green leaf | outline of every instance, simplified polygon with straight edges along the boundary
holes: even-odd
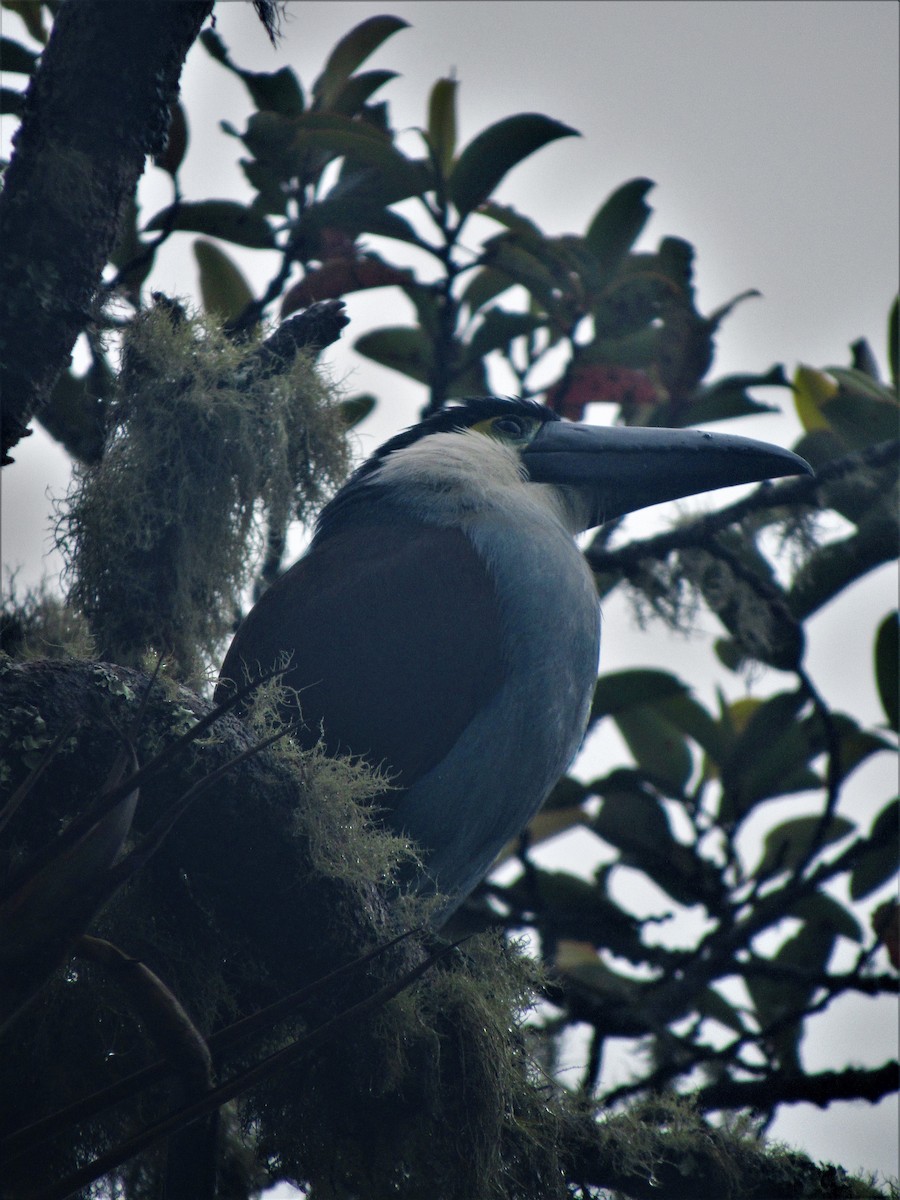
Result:
[[[487,267],[474,271],[460,297],[460,303],[468,307],[473,316],[486,305],[513,286],[513,282],[507,273]]]
[[[896,410],[898,406],[898,400],[891,388],[867,371],[853,366],[828,366],[827,371],[838,383],[840,391],[850,400],[871,401],[885,404]],[[874,441],[887,440],[883,437],[879,436],[870,439]],[[897,420],[896,412],[893,419]],[[829,399],[826,404],[832,403]]]
[[[791,967],[800,972],[816,975],[825,969],[832,953],[835,937],[827,922],[814,921],[804,923],[798,932],[784,941],[772,960],[780,966]],[[802,1003],[815,991],[815,984],[805,982],[801,979],[794,981],[749,975],[748,988],[765,1025],[786,1011]],[[759,1005],[762,991],[766,993],[766,1003]]]
[[[854,719],[842,713],[832,713],[832,725],[838,741],[838,754],[841,778],[846,779],[850,773],[874,754],[886,751],[895,751],[896,748],[892,741],[883,736],[868,730],[861,729]],[[829,741],[826,737],[820,721],[816,714],[808,719],[809,734],[812,743],[819,752],[826,753],[829,748]]]
[[[403,291],[415,308],[417,320],[422,330],[433,343],[435,339],[443,336],[443,328],[444,310],[431,286],[417,282],[403,286]]]
[[[279,182],[287,182],[300,172],[303,166],[302,159],[293,146],[298,118],[291,118],[272,112],[265,111],[252,114],[242,135],[225,121],[220,124],[225,131],[241,140],[256,160],[270,171]]]
[[[357,352],[381,365],[391,368],[421,383],[428,383],[432,366],[432,351],[430,339],[417,327],[394,326],[381,328],[360,336],[353,345]]]
[[[348,430],[356,426],[373,412],[377,404],[376,397],[369,393],[355,395],[341,402],[338,406],[345,426]]]
[[[102,459],[105,446],[105,399],[113,390],[113,375],[101,357],[99,372],[96,366],[85,376],[79,377],[67,370],[59,375],[54,385],[48,404],[41,408],[38,418],[44,427],[66,450],[83,464],[96,465]],[[95,377],[106,368],[106,378],[99,380]]]
[[[890,310],[888,322],[888,346],[887,350],[890,374],[892,383],[896,392],[900,387],[900,370],[898,370],[898,354],[900,354],[900,316],[900,298],[895,298]]]
[[[655,257],[657,269],[674,285],[686,310],[702,324],[713,324],[718,318],[718,312],[723,314],[743,298],[746,293],[738,297],[705,321],[696,313],[694,302],[693,282],[695,250],[692,244],[684,238],[668,236],[661,240]]]
[[[304,112],[304,99],[302,89],[295,73],[290,67],[285,66],[277,71],[270,73],[243,71],[238,73],[245,84],[256,107],[262,111],[271,111],[287,116],[294,116]]]
[[[746,665],[746,656],[743,650],[735,640],[726,638],[717,638],[714,643],[714,648],[716,655],[722,664],[729,670],[735,673],[740,673]]]
[[[674,900],[688,908],[699,903],[706,906],[711,913],[721,912],[727,893],[716,866],[696,851],[694,846],[685,846],[673,840],[671,846],[659,846],[654,861],[643,866],[650,878]]]
[[[896,393],[865,372],[854,368],[830,367],[824,372],[800,365],[795,373],[794,384],[796,407],[807,433],[828,428],[847,446],[854,449],[862,449],[871,444],[896,437],[899,412]]]
[[[594,338],[591,342],[578,345],[578,364],[600,365],[606,367],[618,365],[630,368],[647,368],[657,363],[661,352],[661,344],[664,338],[664,331],[661,327],[649,326],[621,337],[608,337]],[[691,420],[683,405],[679,412],[673,404],[671,413],[663,423],[672,426]],[[655,409],[654,413],[665,410]]]
[[[596,335],[601,338],[617,339],[641,331],[645,326],[658,319],[661,308],[672,299],[672,286],[662,276],[656,256],[633,256],[634,270],[617,278],[614,284],[599,296],[592,306]]]
[[[31,75],[34,71],[38,56],[33,52],[15,40],[5,37],[0,37],[0,61],[4,72]]]
[[[21,116],[24,110],[24,92],[20,92],[3,86],[0,90],[0,114],[8,114],[17,116]]]
[[[528,246],[537,246],[548,241],[541,229],[534,221],[518,211],[513,206],[489,200],[483,203],[481,210],[482,215],[491,219],[502,225],[514,235],[519,243]]]
[[[641,1001],[644,985],[607,967],[598,954],[590,949],[585,942],[572,939],[563,939],[558,944],[555,966],[558,972],[576,981],[580,988],[589,989],[599,1001],[604,1013],[604,1031],[607,1036],[639,1036],[646,1033],[646,1025],[641,1016]],[[641,953],[638,939],[634,938],[634,953]]]
[[[511,116],[495,123],[478,134],[461,153],[449,179],[449,195],[457,210],[463,217],[488,198],[509,170],[551,141],[568,136],[578,136],[577,131],[559,122],[540,114],[528,113]]]
[[[170,104],[170,115],[165,148],[154,156],[154,164],[175,178],[186,154],[189,138],[189,130],[186,116],[183,106],[176,100]]]
[[[821,819],[817,816],[806,816],[790,820],[771,830],[766,836],[761,859],[753,873],[753,879],[765,878],[777,873],[791,870],[803,860],[814,838],[818,833]],[[855,829],[854,823],[840,815],[836,815],[831,818],[820,840],[820,846],[824,847],[845,837]]]
[[[427,160],[409,159],[398,150],[387,133],[367,121],[352,118],[340,112],[309,112],[290,118],[271,112],[258,112],[252,115],[243,134],[237,134],[260,164],[270,171],[278,183],[288,183],[296,178],[314,182],[329,163],[342,157],[344,161],[338,182],[328,195],[333,199],[344,199],[354,192],[357,198],[386,205],[427,190],[432,184],[432,168]],[[372,168],[364,175],[362,168]]]
[[[238,316],[253,299],[252,290],[241,271],[228,255],[213,243],[199,239],[192,245],[199,272],[200,289],[204,310],[208,313],[217,315],[226,320],[230,320]]]
[[[562,871],[555,872],[536,870],[533,875],[541,905],[557,937],[589,941],[596,945],[602,944],[615,952],[632,955],[640,952],[639,924],[606,896],[600,886]],[[528,905],[532,895],[530,879],[521,889],[516,884],[512,888]]]
[[[789,909],[787,914],[801,918],[811,927],[818,927],[858,943],[862,942],[863,938],[861,926],[853,914],[844,906],[824,891],[818,891],[804,896]]]
[[[643,199],[654,185],[653,181],[642,177],[630,181],[618,188],[604,203],[592,219],[585,234],[585,241],[598,262],[601,273],[609,277],[613,275],[643,229],[653,209]]]
[[[729,1003],[713,988],[709,987],[696,995],[695,1002],[697,1012],[706,1019],[714,1020],[740,1034],[745,1034],[746,1026],[739,1012]]]
[[[237,66],[233,61],[221,37],[212,28],[201,32],[199,40],[211,56],[242,80],[257,108],[262,111],[270,111],[291,117],[304,111],[304,100],[302,90],[296,75],[290,67],[284,67],[273,73],[247,71]]]
[[[556,280],[553,273],[541,258],[511,241],[508,235],[500,235],[485,243],[484,261],[494,273],[494,277],[505,274],[508,286],[518,284],[524,287],[541,306],[548,310],[553,309]]]
[[[455,399],[463,399],[475,396],[484,396],[491,392],[483,360],[477,358],[463,360],[462,365],[456,365],[451,371],[451,376],[447,394],[448,398]]]
[[[511,312],[498,308],[494,308],[485,313],[482,321],[466,347],[466,357],[480,359],[495,350],[501,350],[508,356],[511,342],[517,338],[531,334],[543,325],[543,321],[533,314]]]
[[[317,109],[330,109],[353,73],[381,44],[398,31],[408,27],[409,23],[397,17],[386,15],[379,15],[364,20],[340,40],[331,53],[321,74],[312,86]]]
[[[180,202],[159,212],[147,223],[146,230],[152,231],[168,228],[179,231],[189,231],[219,238],[236,244],[254,248],[271,248],[275,246],[275,240],[270,227],[264,216],[250,207],[229,200],[209,200],[196,202]]]
[[[369,176],[370,187],[374,181],[381,204],[393,203],[413,195],[419,195],[431,182],[429,169],[421,160],[408,158],[397,149],[390,137],[369,124],[338,113],[308,113],[291,121],[292,133],[289,148],[293,160],[301,162],[311,151],[320,154],[324,163],[340,157],[348,159],[354,168],[361,166],[376,168],[380,176]],[[353,179],[349,187],[344,179],[328,194],[339,199],[350,189],[358,189],[360,181]]]
[[[593,795],[593,787],[567,775],[558,780],[543,807],[542,811],[560,808],[567,809],[581,804]]]
[[[352,117],[360,113],[369,98],[377,91],[398,76],[396,71],[380,70],[361,73],[350,77],[334,101],[330,111]]]
[[[837,393],[837,384],[827,373],[800,363],[795,371],[793,382],[794,400],[797,413],[805,430],[809,432],[828,428],[828,422],[822,411],[825,402]]]
[[[614,847],[626,852],[656,849],[660,845],[666,846],[673,841],[667,813],[663,804],[637,779],[633,779],[632,786],[623,791],[614,783],[612,789],[602,788],[603,802],[591,825],[593,831]]]
[[[851,872],[850,881],[850,898],[855,901],[864,899],[894,877],[898,871],[898,843],[900,839],[900,800],[894,799],[880,812],[873,823],[868,840]]]
[[[756,289],[751,288],[740,293],[711,312],[705,319],[705,323],[711,332],[715,332],[724,319],[730,315],[735,309],[748,298],[761,298],[761,293]]]
[[[696,742],[710,759],[717,764],[721,762],[726,744],[726,730],[700,703],[686,692],[657,700],[656,707],[676,728]]]
[[[779,694],[754,706],[744,728],[737,736],[722,766],[721,776],[723,789],[721,819],[727,822],[740,820],[761,800],[819,786],[821,781],[806,765],[815,752],[809,741],[806,730],[797,718],[806,700],[797,692]]]
[[[639,855],[635,853],[628,856],[630,864],[645,874],[676,902],[688,908],[701,903],[711,912],[719,912],[726,894],[719,872],[713,863],[703,858],[693,846],[681,844],[673,839],[668,843],[661,843]]]
[[[587,823],[587,816],[580,807],[576,806],[567,809],[558,807],[550,809],[542,808],[528,823],[525,835],[530,850],[537,846],[577,827],[584,827]],[[523,834],[517,836],[508,841],[495,860],[493,865],[494,869],[501,863],[517,856],[521,848]]]
[[[364,233],[387,237],[420,246],[421,241],[412,225],[404,218],[384,206],[379,197],[360,195],[354,189],[345,191],[336,198],[334,191],[321,201],[312,205],[305,211],[296,228],[304,232],[313,231],[317,233],[326,228],[340,229],[353,239]]]
[[[896,401],[883,385],[872,385],[880,389],[883,395],[875,395],[858,390],[851,394],[848,385],[849,371],[840,371],[841,391],[822,405],[822,411],[832,429],[853,449],[863,449],[872,444],[896,438],[900,413]],[[872,383],[862,372],[853,372],[857,382],[863,380]],[[837,368],[829,368],[830,373],[839,376]]]
[[[592,782],[591,791],[601,796],[603,803],[590,825],[591,830],[620,851],[622,863],[633,867],[645,874],[678,903],[689,906],[701,903],[714,910],[721,904],[723,891],[718,869],[699,855],[695,847],[678,842],[672,835],[666,810],[660,798],[653,793],[637,772],[618,769],[606,779]]]
[[[590,719],[592,723],[607,715],[615,715],[627,709],[637,706],[652,705],[670,698],[687,695],[688,687],[669,672],[653,669],[630,669],[601,675],[595,686]]]
[[[693,426],[760,414],[780,412],[779,407],[756,400],[740,389],[723,389],[713,396],[700,388],[688,405],[664,407],[659,414],[660,424],[674,426]],[[670,410],[677,419],[670,419]]]
[[[761,1029],[765,1030],[791,1013],[803,1013],[816,989],[815,979],[826,969],[833,950],[836,937],[826,924],[815,922],[804,924],[797,934],[785,941],[773,958],[774,964],[797,972],[797,979],[772,977],[755,971],[748,965],[745,974],[747,986]],[[800,1069],[797,1051],[803,1031],[802,1019],[799,1015],[796,1020],[781,1025],[768,1040],[780,1065],[789,1070],[795,1071]],[[813,981],[808,983],[803,976],[809,976]]]
[[[456,108],[456,95],[459,82],[453,78],[441,78],[436,81],[429,96],[427,129],[429,142],[444,180],[448,178],[451,172],[456,149],[457,131]]]
[[[880,700],[889,725],[894,731],[898,733],[898,715],[900,684],[898,665],[900,661],[900,611],[895,610],[886,616],[880,625],[876,637],[874,652],[876,682]]]
[[[677,796],[681,794],[691,775],[693,768],[693,760],[689,747],[674,725],[653,708],[640,706],[624,710],[615,715],[614,719],[636,763],[650,778],[667,792]]]
[[[270,166],[255,159],[240,159],[240,165],[247,180],[257,193],[251,207],[256,211],[266,214],[285,216],[287,211],[287,195],[281,184],[278,175]]]
[[[777,364],[764,374],[738,374],[722,378],[707,386],[700,385],[691,396],[690,405],[681,407],[681,424],[695,425],[764,412],[779,411],[777,407],[760,402],[749,395],[747,389],[757,387],[789,387],[790,383],[781,365]],[[668,416],[660,416],[662,423],[670,423]]]
[[[402,155],[393,160],[386,159],[380,167],[361,164],[348,157],[344,162],[337,182],[323,202],[363,204],[374,214],[376,210],[386,210],[388,206],[413,196],[421,197],[434,188],[432,165],[425,159],[406,159]],[[388,213],[388,219],[400,219],[396,213]],[[418,235],[415,242],[420,246],[426,245]]]
[[[235,70],[224,42],[218,33],[211,29],[206,29],[199,34],[199,41],[214,59],[231,70]]]
[[[852,367],[865,373],[875,380],[879,380],[880,376],[877,361],[869,344],[865,338],[859,338],[851,344]]]

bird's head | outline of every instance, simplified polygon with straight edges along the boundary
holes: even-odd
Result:
[[[535,401],[483,397],[448,407],[390,439],[359,467],[344,491],[353,494],[370,482],[418,492],[421,504],[469,509],[498,500],[498,491],[513,488],[521,494],[535,484],[574,534],[644,507],[723,487],[812,472],[805,460],[787,450],[749,438],[694,430],[619,426],[601,427],[570,423]]]

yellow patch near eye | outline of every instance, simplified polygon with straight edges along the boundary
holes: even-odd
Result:
[[[540,423],[518,415],[498,415],[476,423],[470,426],[472,430],[502,441],[520,444],[530,442]]]
[[[494,422],[495,418],[491,418],[476,423],[469,427],[473,431],[484,434],[491,435],[492,431],[492,426]]]

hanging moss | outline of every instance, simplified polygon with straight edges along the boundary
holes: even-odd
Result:
[[[117,389],[110,406],[111,427],[103,458],[97,466],[79,469],[58,521],[57,535],[71,578],[70,600],[87,618],[102,658],[137,666],[149,648],[170,657],[179,677],[197,682],[206,656],[212,656],[233,622],[241,594],[258,564],[263,529],[280,534],[292,517],[306,517],[342,480],[348,462],[344,431],[332,389],[304,353],[267,371],[256,342],[230,343],[214,325],[159,305],[135,319],[128,331]]]

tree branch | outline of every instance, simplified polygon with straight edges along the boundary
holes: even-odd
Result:
[[[594,1194],[590,1188],[610,1190],[634,1200],[695,1200],[702,1196],[727,1196],[735,1200],[787,1200],[794,1197],[819,1197],[835,1200],[856,1195],[884,1195],[875,1189],[864,1191],[840,1169],[826,1163],[816,1164],[805,1156],[791,1151],[775,1152],[764,1143],[707,1124],[695,1110],[665,1100],[647,1103],[640,1111],[612,1116],[598,1123],[586,1115],[569,1123],[564,1168],[568,1179],[577,1183],[582,1195]]]
[[[825,1109],[833,1102],[860,1099],[874,1103],[896,1090],[900,1084],[900,1064],[893,1059],[877,1068],[848,1068],[840,1072],[826,1071],[815,1074],[783,1075],[770,1075],[758,1080],[721,1080],[698,1091],[696,1095],[698,1106],[705,1111],[725,1109],[749,1108],[769,1111],[779,1104],[810,1103]]]

